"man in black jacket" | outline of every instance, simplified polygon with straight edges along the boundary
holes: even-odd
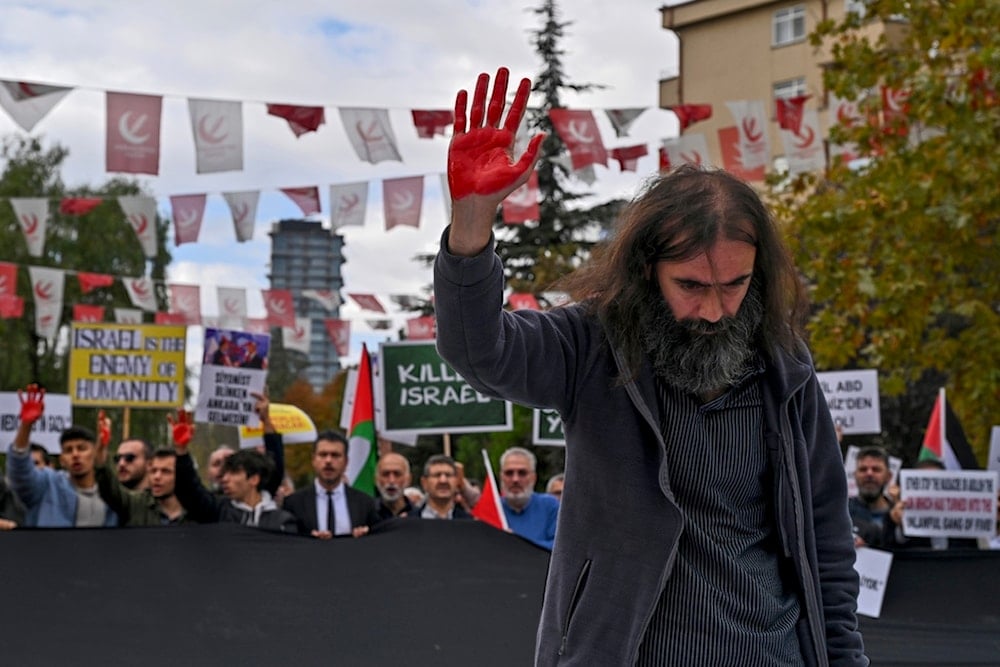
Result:
[[[297,521],[299,533],[322,539],[328,539],[334,536],[351,535],[358,537],[367,533],[379,520],[372,497],[347,485],[344,475],[348,461],[348,441],[341,433],[330,430],[320,433],[313,447],[312,462],[315,474],[314,483],[292,494],[285,499],[283,507],[294,515]]]

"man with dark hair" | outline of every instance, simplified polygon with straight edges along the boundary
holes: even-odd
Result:
[[[119,517],[120,524],[127,527],[138,526],[157,526],[176,525],[184,522],[186,513],[175,493],[176,467],[176,453],[173,449],[162,448],[155,451],[149,461],[149,484],[140,491],[132,491],[121,482],[107,461],[106,451],[98,454],[98,464],[96,475],[100,495]]]
[[[43,446],[36,443],[30,443],[30,454],[33,462],[36,467],[52,468],[52,464],[47,449]]]
[[[117,469],[118,481],[127,489],[133,491],[143,491],[148,485],[148,466],[153,454],[153,448],[147,441],[137,438],[123,440],[119,445],[113,459]]]
[[[343,434],[332,430],[320,432],[313,446],[312,463],[315,475],[314,483],[289,495],[284,501],[284,507],[295,516],[299,533],[322,539],[329,539],[335,536],[350,535],[357,537],[364,535],[379,521],[373,497],[350,487],[344,475],[348,461],[348,441]]]
[[[442,454],[434,454],[425,461],[421,480],[421,484],[425,494],[425,502],[408,514],[409,518],[430,519],[472,519],[471,514],[460,504],[456,502],[459,475],[456,463],[452,457]]]
[[[296,532],[295,516],[277,506],[270,493],[263,486],[274,474],[275,463],[266,455],[250,448],[238,451],[225,459],[222,468],[222,489],[225,497],[219,497],[204,487],[199,477],[187,448],[193,433],[193,427],[186,412],[180,410],[176,420],[171,417],[172,434],[176,449],[176,495],[187,512],[187,519],[202,523],[231,522],[276,532]]]
[[[563,287],[577,303],[547,311],[503,311],[503,265],[494,251],[493,225],[500,202],[528,179],[545,135],[534,136],[521,158],[512,156],[515,134],[528,103],[531,81],[522,80],[503,125],[508,73],[501,68],[488,101],[489,75],[480,75],[468,113],[468,93],[459,92],[447,164],[453,221],[443,234],[434,277],[439,352],[478,392],[560,412],[567,437],[566,480],[572,491],[562,500],[536,645],[536,665],[867,665],[855,614],[858,585],[842,461],[832,420],[799,330],[807,303],[794,265],[765,206],[751,187],[725,172],[683,168],[655,179],[622,213],[610,240]]]
[[[865,447],[858,452],[854,476],[859,496],[849,499],[848,506],[853,526],[856,545],[882,548],[886,546],[886,519],[892,504],[886,493],[892,476],[888,454],[881,447]]]
[[[26,508],[25,526],[34,527],[90,527],[113,526],[117,524],[117,516],[107,506],[98,493],[95,475],[95,462],[98,446],[94,432],[79,426],[70,426],[61,433],[60,438],[62,470],[57,471],[47,467],[37,467],[30,456],[29,439],[31,427],[44,413],[44,389],[33,384],[18,393],[21,404],[20,422],[8,454],[8,476],[12,489]]]

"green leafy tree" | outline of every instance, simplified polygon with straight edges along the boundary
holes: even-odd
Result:
[[[911,461],[923,435],[937,386],[944,386],[981,462],[985,460],[989,431],[1000,412],[1000,255],[998,248],[1000,157],[997,147],[1000,136],[1000,30],[1000,3],[877,0],[867,3],[865,18],[850,13],[843,22],[822,21],[812,37],[814,45],[830,49],[831,63],[824,73],[826,89],[842,98],[857,100],[865,122],[833,129],[833,141],[851,141],[869,153],[867,165],[853,170],[836,161],[823,177],[803,176],[774,190],[775,208],[785,224],[817,307],[808,326],[818,367],[829,369],[878,367],[882,394],[889,398],[885,407],[911,411],[887,420],[899,432],[887,434],[894,449]],[[904,118],[895,122],[881,111],[881,86],[908,94]]]

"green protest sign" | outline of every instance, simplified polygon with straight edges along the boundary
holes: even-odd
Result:
[[[434,342],[422,341],[382,342],[378,362],[379,370],[378,385],[384,417],[384,431],[409,431],[422,434],[507,431],[512,430],[512,413],[510,403],[486,397],[475,390],[438,355]]]
[[[541,409],[535,408],[533,412],[532,437],[532,444],[539,445],[565,446],[566,442],[561,416],[555,409]]]

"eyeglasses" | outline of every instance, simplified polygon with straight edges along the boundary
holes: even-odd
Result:
[[[531,471],[524,469],[509,469],[501,471],[504,477],[526,477],[530,475]]]
[[[133,463],[137,457],[137,455],[133,453],[127,453],[123,454],[117,454],[112,458],[116,464],[123,460],[127,463]]]

